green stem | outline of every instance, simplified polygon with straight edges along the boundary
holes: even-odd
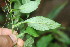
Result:
[[[16,24],[11,27],[14,28],[22,24],[23,23],[27,23],[25,22],[20,22]]]
[[[13,15],[11,11],[12,11],[12,6],[11,8],[12,2],[10,0],[10,12],[11,16],[12,26],[13,24],[13,18],[12,20],[13,16]],[[13,26],[12,28],[12,32],[14,32]]]
[[[24,32],[18,35],[17,34],[17,38],[20,38],[22,35],[24,38],[25,30]]]
[[[18,9],[11,9],[10,13],[16,11],[20,9]]]

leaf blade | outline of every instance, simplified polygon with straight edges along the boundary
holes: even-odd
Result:
[[[25,47],[32,47],[33,42],[34,44],[34,39],[31,37],[25,41],[24,46]]]
[[[40,31],[46,31],[44,30],[54,29],[60,27],[60,24],[48,18],[46,18],[42,16],[35,16],[37,17],[33,17],[24,21],[25,22],[29,25],[28,26]]]
[[[38,37],[39,36],[36,31],[32,28],[31,27],[27,27],[25,32],[35,37]]]
[[[46,35],[48,36],[43,36],[37,43],[37,47],[47,47],[50,42],[51,42],[53,38],[52,35]]]

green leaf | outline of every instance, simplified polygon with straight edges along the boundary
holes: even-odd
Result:
[[[52,35],[46,35],[48,36],[43,36],[37,43],[37,47],[47,47],[50,42],[51,42],[53,38]]]
[[[41,0],[34,0],[39,4],[40,4]]]
[[[25,47],[32,47],[33,42],[34,44],[34,39],[31,37],[25,41],[24,46]]]
[[[48,47],[60,47],[62,46],[56,43],[50,43]]]
[[[27,27],[25,32],[35,37],[38,37],[39,36],[33,28],[29,27]]]
[[[57,35],[55,35],[55,38],[61,42],[65,43],[65,44],[70,44],[70,38],[64,33],[62,31],[56,30],[52,31],[57,34]],[[58,36],[57,36],[58,35]]]
[[[33,17],[24,21],[25,22],[27,22],[28,26],[31,27],[32,27],[37,30],[43,31],[51,29],[54,29],[60,27],[60,24],[48,18],[46,18],[42,16],[35,16],[37,17]]]
[[[15,2],[14,3],[14,14],[15,18],[14,23],[15,24],[18,22],[20,17],[19,17],[21,14],[19,10],[18,10],[21,5],[20,1],[19,0]]]
[[[30,0],[22,0],[22,4],[24,4],[30,2]]]
[[[14,3],[14,8],[15,12],[14,10],[14,15],[20,15],[20,11],[16,9],[20,9],[18,8],[22,5],[21,4],[19,0],[18,1]]]
[[[22,4],[19,8],[20,10],[20,12],[25,13],[30,13],[37,9],[39,4],[39,3],[35,1],[31,1],[27,3],[26,2],[23,6]]]
[[[39,36],[36,31],[32,28],[31,27],[27,27],[25,32],[35,37],[38,37]]]
[[[62,4],[53,9],[48,15],[48,18],[53,19],[59,14],[61,10],[65,7],[68,2],[67,1]]]

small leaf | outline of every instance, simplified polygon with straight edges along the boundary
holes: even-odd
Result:
[[[32,18],[31,18],[24,21],[25,22],[27,22],[28,26],[31,27],[32,27],[37,30],[43,31],[51,29],[54,29],[60,27],[60,24],[48,18],[46,18],[42,16],[37,16]]]
[[[38,37],[39,36],[33,28],[29,27],[27,27],[25,32],[35,37]]]
[[[33,42],[34,44],[34,39],[31,37],[25,41],[24,46],[25,47],[32,47]]]
[[[40,3],[38,3],[35,1],[31,1],[27,3],[26,2],[23,6],[22,4],[19,8],[20,10],[20,12],[25,13],[30,13],[37,9],[39,4]]]
[[[21,5],[20,1],[18,0],[18,1],[14,3],[14,9],[19,9],[19,8]],[[14,15],[20,15],[20,11],[19,10],[15,10],[14,13]]]
[[[51,42],[53,38],[52,35],[46,35],[48,36],[43,36],[37,43],[37,47],[47,47],[50,42]]]

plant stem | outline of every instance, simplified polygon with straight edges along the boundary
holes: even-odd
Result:
[[[12,6],[11,8],[12,2],[10,0],[10,12],[11,16],[12,26],[13,24],[13,18],[12,20],[13,16],[13,15],[11,11],[12,11]],[[13,25],[12,27],[12,32],[14,32]]]
[[[25,30],[24,32],[18,35],[17,34],[17,38],[20,38],[22,35],[24,38]]]
[[[22,24],[23,23],[27,23],[25,22],[20,22],[16,24],[11,27],[14,28]]]

